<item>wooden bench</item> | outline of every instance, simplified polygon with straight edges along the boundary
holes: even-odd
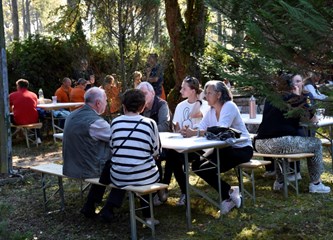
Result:
[[[155,238],[155,224],[149,224],[143,219],[136,215],[136,211],[139,210],[135,208],[135,195],[139,196],[149,194],[149,206],[152,220],[154,218],[153,203],[153,198],[152,194],[159,190],[166,189],[169,185],[158,183],[142,186],[127,186],[121,189],[128,191],[129,197],[130,220],[131,228],[131,239],[137,239],[137,235],[136,220],[144,224],[151,229],[153,238]],[[44,200],[44,205],[45,209],[48,201],[46,197],[46,189],[45,176],[46,174],[56,176],[58,179],[58,189],[52,196],[52,197],[59,192],[61,200],[61,210],[64,210],[65,203],[64,196],[64,192],[62,178],[70,178],[62,173],[63,166],[59,164],[49,163],[51,164],[40,165],[29,168],[34,171],[42,173],[42,185]],[[88,184],[93,184],[104,185],[99,183],[99,178],[92,178],[88,179],[78,179]],[[107,187],[115,188],[117,187],[111,184]],[[83,191],[81,184],[81,192]]]
[[[245,195],[249,196],[253,201],[255,204],[256,200],[255,189],[255,185],[254,170],[258,168],[262,167],[266,165],[271,164],[271,161],[259,160],[255,160],[253,159],[248,162],[244,163],[241,164],[237,166],[238,173],[240,186],[242,197],[242,205],[244,206]],[[252,186],[252,193],[244,188],[244,182],[243,178],[246,177],[250,182]]]
[[[38,129],[42,128],[43,124],[41,123],[34,123],[32,124],[20,125],[16,125],[12,124],[11,127],[16,128],[16,131],[12,134],[15,135],[18,131],[22,130],[26,140],[27,147],[30,148],[30,146],[29,142],[35,143],[38,148],[38,144],[39,144],[37,140],[38,139],[37,134],[37,129]]]
[[[288,195],[288,185],[295,189],[297,196],[299,193],[297,175],[296,167],[296,163],[297,161],[306,159],[311,157],[315,157],[313,153],[306,153],[284,154],[270,154],[254,152],[253,157],[257,158],[260,157],[266,157],[271,158],[276,160],[277,158],[276,164],[277,162],[276,166],[280,167],[283,175],[284,182],[283,187],[284,191],[284,195],[287,199]],[[292,183],[288,181],[288,174],[294,174],[295,176],[295,184],[292,184]],[[293,162],[293,168],[290,168],[289,162]]]

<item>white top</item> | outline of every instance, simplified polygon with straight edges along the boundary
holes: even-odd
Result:
[[[308,84],[304,86],[304,90],[305,90],[311,93],[312,94],[314,99],[321,100],[325,99],[328,97],[324,94],[322,94],[318,91],[320,90],[315,89],[313,85],[309,84]]]
[[[200,122],[202,118],[190,118],[190,114],[195,104],[195,102],[193,103],[189,103],[188,99],[186,99],[178,104],[175,110],[174,116],[173,118],[173,122],[175,125],[177,121],[178,123],[180,128],[183,128],[185,126],[189,126],[189,128],[197,128],[197,127]],[[203,100],[202,99],[202,104],[200,107],[200,112],[201,112],[203,116],[208,112],[210,108],[207,101]]]
[[[239,148],[247,146],[251,146],[252,148],[252,143],[250,139],[250,135],[242,119],[241,115],[237,106],[234,102],[230,101],[227,101],[222,107],[219,119],[216,118],[216,113],[215,109],[211,107],[210,111],[204,116],[202,120],[198,126],[200,130],[206,130],[208,127],[217,126],[228,128],[230,127],[238,130],[242,132],[241,137],[244,137],[249,139],[246,141],[234,144],[233,147]]]

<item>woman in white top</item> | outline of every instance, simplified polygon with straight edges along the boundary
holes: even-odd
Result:
[[[210,108],[206,100],[202,100],[202,90],[200,84],[197,78],[189,76],[186,76],[182,83],[180,92],[182,96],[185,100],[179,103],[176,108],[173,119],[173,124],[175,124],[175,131],[179,131],[183,127],[197,128],[203,116],[208,112]],[[162,182],[166,184],[170,184],[171,178],[173,173],[180,187],[181,191],[181,195],[177,204],[178,206],[185,205],[186,197],[186,181],[185,174],[183,169],[184,159],[184,155],[173,150],[167,150],[167,160],[165,166],[165,170],[164,177]],[[198,156],[194,154],[189,157],[192,159]],[[160,203],[154,199],[154,204],[159,205]]]
[[[310,72],[309,77],[305,80],[304,89],[306,91],[310,92],[313,96],[313,98],[319,100],[323,100],[327,98],[328,96],[324,94],[320,93],[316,85],[319,81],[320,80],[320,76],[318,73],[314,73]]]
[[[232,100],[231,92],[223,82],[213,80],[215,81],[209,81],[205,84],[204,91],[208,103],[211,107],[209,111],[198,125],[198,130],[188,128],[184,128],[180,131],[184,137],[200,136],[204,136],[205,132],[208,127],[217,126],[228,128],[230,127],[241,131],[241,136],[248,138],[248,140],[237,143],[231,146],[219,149],[220,163],[220,168],[221,172],[225,172],[233,168],[242,163],[250,161],[253,154],[253,149],[249,134],[239,112],[237,105]],[[221,203],[222,212],[219,214],[226,214],[234,207],[240,207],[241,201],[238,187],[231,188],[229,184],[221,179],[221,197],[223,201]],[[196,171],[196,174],[203,179],[216,190],[218,191],[218,174],[216,169],[212,163],[206,160],[199,160],[192,163],[192,170]],[[210,155],[208,157],[212,162],[217,163],[217,150],[214,148],[214,152]]]

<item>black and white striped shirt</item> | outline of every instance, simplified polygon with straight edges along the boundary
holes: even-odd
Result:
[[[113,120],[111,126],[111,135],[110,144],[113,153],[111,171],[110,175],[112,183],[118,187],[121,187],[129,185],[144,185],[151,184],[159,180],[159,173],[155,162],[154,157],[160,154],[161,150],[161,146],[157,126],[154,120],[139,115],[131,116],[122,115]],[[128,138],[128,136],[137,124],[136,128]],[[142,118],[142,122],[138,123]],[[122,146],[122,144],[125,139],[126,140]]]

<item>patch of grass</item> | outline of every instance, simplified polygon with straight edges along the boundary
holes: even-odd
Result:
[[[217,218],[217,209],[192,192],[191,200],[193,227],[189,232],[186,227],[185,207],[175,206],[181,191],[176,183],[172,182],[170,186],[170,196],[167,203],[155,208],[155,216],[161,223],[156,230],[157,239],[187,239],[191,240],[214,239],[288,239],[333,239],[331,228],[333,221],[333,194],[308,194],[308,178],[306,162],[302,161],[302,179],[300,183],[300,195],[296,196],[295,192],[290,187],[289,196],[286,200],[281,192],[275,192],[271,191],[274,179],[262,178],[263,168],[255,172],[257,201],[255,205],[249,198],[245,199],[245,208],[235,209],[220,219]],[[130,239],[130,230],[128,204],[127,198],[121,209],[117,209],[116,213],[117,219],[111,224],[105,224],[97,220],[87,220],[79,212],[84,202],[86,194],[81,199],[80,192],[80,185],[78,181],[68,180],[64,181],[66,208],[64,212],[55,211],[48,214],[44,213],[42,192],[40,188],[40,175],[31,175],[23,181],[2,186],[0,190],[1,197],[0,208],[0,239],[30,239],[75,240],[88,239],[92,240],[109,239]],[[20,149],[14,149],[14,154],[21,157],[23,162],[22,155],[35,161],[45,155],[47,161],[47,156],[56,156],[55,152],[59,150],[59,146],[55,147],[50,144],[50,148],[32,148],[32,153],[16,154]],[[332,187],[332,166],[330,156],[325,151],[325,167],[326,171],[322,176],[324,182]],[[198,183],[200,188],[210,196],[217,197],[216,192],[193,174],[191,180]],[[138,222],[137,226],[139,239],[150,239],[150,230],[142,228]],[[222,176],[233,185],[237,185],[237,180],[234,171],[230,171]],[[57,195],[50,206],[50,210],[57,210],[59,206],[59,199]],[[245,187],[250,188],[250,184],[245,182]],[[53,179],[55,185],[57,180]]]

